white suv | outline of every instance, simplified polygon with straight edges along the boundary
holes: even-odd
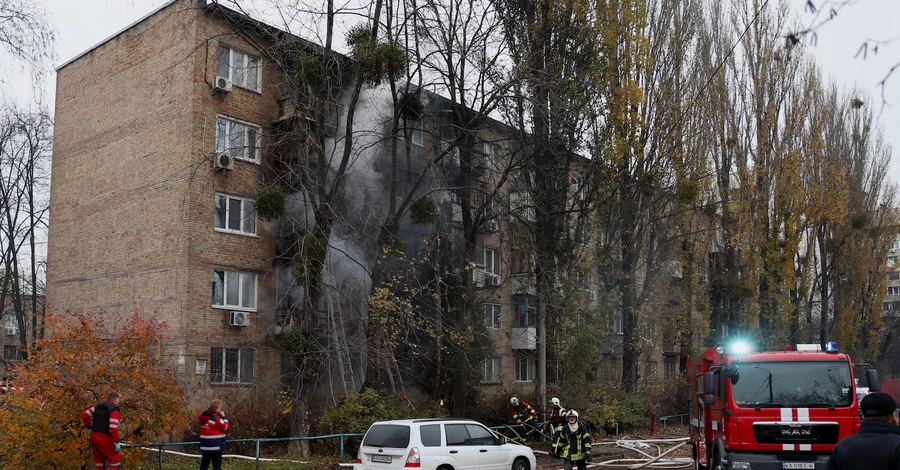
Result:
[[[535,470],[537,461],[531,448],[508,440],[476,421],[463,419],[408,419],[376,422],[368,430],[358,451],[356,470],[415,468],[438,470],[458,470],[471,469],[494,470]]]

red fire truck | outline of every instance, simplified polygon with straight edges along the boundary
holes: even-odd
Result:
[[[736,344],[730,351],[721,345],[708,349],[693,362],[689,359],[688,379],[691,387],[691,416],[694,468],[715,470],[736,469],[770,470],[797,469],[824,469],[831,450],[839,440],[856,432],[860,423],[853,365],[848,355],[838,352],[836,343],[829,343],[825,351],[795,351],[789,345],[780,351],[751,353]],[[866,374],[871,391],[878,390],[878,380],[876,371],[870,368]]]

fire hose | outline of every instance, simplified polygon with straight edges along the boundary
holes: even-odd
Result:
[[[689,438],[677,438],[675,439],[621,439],[614,441],[593,443],[593,445],[610,445],[641,454],[642,458],[625,458],[615,459],[589,464],[587,468],[606,469],[614,469],[618,468],[631,469],[651,468],[656,469],[679,469],[692,467],[694,463],[693,458],[677,457],[665,457],[678,449],[690,445]],[[662,444],[672,445],[672,447],[665,450],[662,449]],[[648,450],[656,448],[656,455],[652,455]]]

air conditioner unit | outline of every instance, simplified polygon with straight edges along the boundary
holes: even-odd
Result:
[[[17,331],[17,328],[13,327],[6,327],[5,330],[7,335],[13,336],[16,335]]]
[[[588,297],[590,301],[596,301],[597,299],[597,292],[595,291],[590,291]]]
[[[479,269],[476,265],[476,267],[473,271],[473,278],[475,285],[475,287],[480,288],[484,287],[485,285],[486,272],[482,269]]]
[[[234,157],[229,154],[224,152],[220,152],[215,155],[214,162],[214,168],[217,170],[232,170],[234,166]]]
[[[218,91],[231,92],[233,88],[233,82],[226,77],[216,76],[213,81],[212,88],[213,92]]]
[[[486,273],[485,278],[485,284],[488,286],[496,287],[500,285],[500,276],[501,275],[497,274]]]
[[[245,327],[249,326],[249,314],[246,312],[236,311],[232,311],[230,325],[232,326]]]

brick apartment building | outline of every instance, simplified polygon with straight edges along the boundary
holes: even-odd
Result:
[[[291,279],[291,268],[280,264],[278,223],[257,219],[253,203],[265,174],[274,168],[276,131],[289,117],[283,106],[285,91],[277,70],[258,51],[272,34],[252,38],[235,33],[233,19],[240,14],[202,0],[173,0],[119,33],[58,67],[47,277],[47,306],[55,311],[82,309],[117,315],[135,310],[157,315],[169,324],[168,337],[162,343],[162,354],[177,373],[194,407],[203,406],[210,397],[227,395],[233,401],[251,397],[274,401],[285,383],[284,366],[278,346]],[[508,228],[510,217],[499,212],[484,226],[477,243],[474,277],[486,325],[497,352],[484,362],[483,383],[489,390],[531,385],[536,378],[537,338],[528,260]],[[363,361],[357,329],[323,321],[323,331],[339,329],[348,336],[350,364],[353,380],[332,379],[332,387],[359,387]],[[445,225],[452,227],[461,221],[459,202],[450,194],[435,192]],[[414,134],[411,142],[423,152],[437,151],[441,144],[433,123],[424,123],[429,132]],[[504,151],[496,132],[488,131],[476,151],[487,161]],[[587,309],[597,300],[596,280],[586,273],[577,280]],[[406,225],[400,232],[412,252],[420,249],[426,229]],[[619,318],[605,342],[610,355],[620,355],[621,322]],[[528,197],[510,186],[500,192],[512,208]],[[668,377],[675,362],[661,350],[653,354]],[[360,321],[359,310],[338,306],[347,324]],[[219,161],[218,152],[229,147],[242,149],[229,161]],[[226,91],[216,77],[228,78],[231,91]],[[441,100],[434,96],[430,104],[438,107]],[[272,29],[256,22],[261,31]]]

